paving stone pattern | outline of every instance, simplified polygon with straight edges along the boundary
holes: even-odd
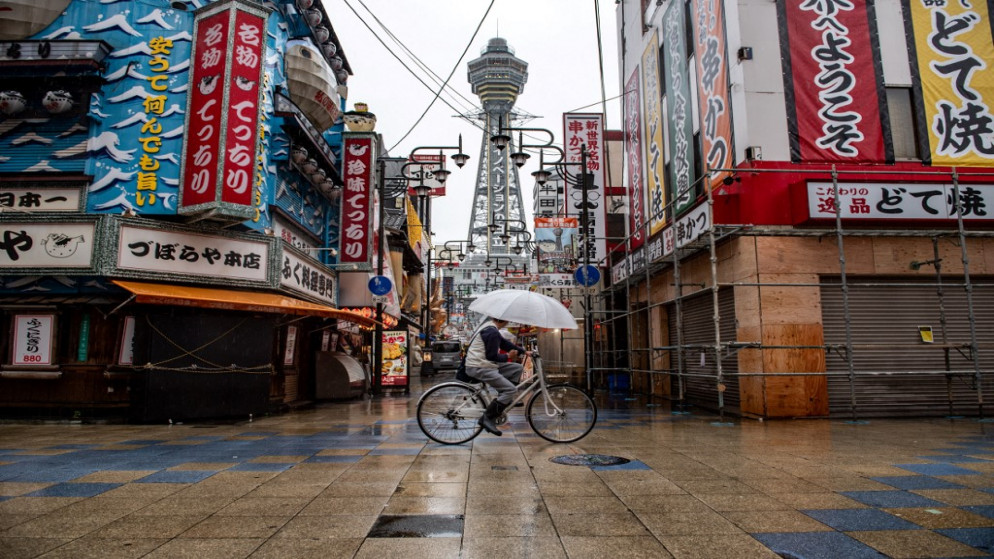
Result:
[[[260,419],[165,425],[145,425],[2,422],[0,426],[0,558],[152,558],[463,557],[608,557],[749,558],[990,557],[994,552],[994,424],[975,419],[873,420],[856,424],[840,420],[722,421],[702,410],[677,415],[664,403],[597,393],[601,416],[591,435],[575,444],[555,445],[538,438],[515,409],[500,438],[485,434],[463,446],[433,444],[421,433],[413,416],[421,386],[417,382],[411,394],[318,404],[313,408]],[[618,456],[629,462],[614,465],[569,465],[552,462],[553,458],[582,454]]]

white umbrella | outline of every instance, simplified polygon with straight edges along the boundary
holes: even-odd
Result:
[[[469,309],[487,316],[512,322],[546,328],[554,328],[573,329],[578,327],[575,320],[567,308],[554,298],[538,293],[525,290],[509,289],[499,289],[483,295],[470,304]]]

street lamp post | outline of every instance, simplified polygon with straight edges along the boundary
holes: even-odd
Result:
[[[425,269],[426,279],[426,304],[422,316],[425,341],[430,349],[432,325],[431,301],[433,276],[431,268],[433,245],[431,238],[431,186],[424,183],[425,171],[423,167],[427,162],[418,160],[418,152],[438,150],[439,168],[432,171],[433,178],[443,185],[451,172],[444,167],[444,159],[443,152],[449,150],[457,150],[451,157],[458,168],[462,168],[470,157],[462,151],[462,138],[460,134],[457,146],[426,146],[416,147],[411,151],[404,169],[416,165],[421,166],[416,176],[404,175],[409,180],[418,179],[418,184],[413,188],[422,205],[422,215],[424,222],[423,234],[427,242]]]
[[[405,160],[401,158],[380,158],[378,162],[379,172],[378,190],[379,198],[377,236],[377,255],[376,270],[377,276],[382,276],[384,272],[384,260],[385,210],[386,200],[388,196],[392,198],[401,192],[406,193],[407,186],[405,181],[391,185],[393,189],[388,189],[387,163],[392,162],[396,165]],[[380,297],[377,297],[375,306],[376,322],[374,330],[375,368],[372,372],[373,385],[372,390],[373,395],[380,395],[382,391],[382,365],[383,361],[382,348],[383,326],[383,303]],[[396,176],[392,180],[397,181]]]
[[[550,177],[550,173],[545,169],[544,150],[548,149],[558,153],[558,160],[550,163],[566,184],[580,188],[582,209],[580,219],[582,231],[583,269],[585,275],[590,268],[590,254],[593,241],[589,225],[588,193],[592,185],[592,177],[587,168],[587,153],[586,144],[580,144],[580,162],[569,162],[563,149],[553,145],[554,135],[550,130],[540,128],[504,127],[502,122],[497,133],[490,138],[498,149],[504,149],[510,143],[511,137],[509,133],[516,131],[519,133],[518,152],[509,154],[509,158],[520,168],[524,165],[531,156],[523,151],[527,148],[538,149],[540,157],[539,169],[531,174],[539,185],[544,185]],[[589,286],[584,285],[584,358],[586,381],[586,388],[590,391],[592,378],[591,371],[593,367],[591,303]],[[522,133],[526,131],[545,133],[549,138],[544,144],[524,144]],[[579,166],[579,173],[575,175],[569,174],[569,166]]]

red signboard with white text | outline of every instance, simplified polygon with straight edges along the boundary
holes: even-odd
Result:
[[[253,194],[265,33],[266,11],[238,2],[218,2],[196,15],[187,110],[186,127],[188,141],[184,142],[182,180],[180,195],[180,213],[186,215],[208,213],[221,218],[246,219],[255,215]]]
[[[885,103],[873,3],[862,0],[847,2],[811,2],[803,0],[786,0],[777,3],[782,36],[788,39],[782,42],[782,57],[785,69],[784,76],[787,99],[791,155],[794,162],[893,162],[893,153],[889,138],[889,126],[881,119],[881,106]]]
[[[222,201],[252,207],[252,186],[254,173],[259,113],[260,73],[263,55],[263,43],[265,35],[264,19],[242,11],[235,11],[235,24],[232,35],[233,45],[229,85],[228,114],[226,134],[227,139],[224,159]]]
[[[344,178],[344,186],[341,198],[339,268],[358,270],[371,270],[372,242],[373,236],[371,231],[373,222],[371,218],[374,183],[374,165],[376,161],[374,134],[347,134],[345,135],[343,164]]]
[[[624,99],[624,137],[627,148],[625,152],[629,201],[629,248],[633,250],[642,246],[645,240],[645,198],[643,186],[642,138],[641,127],[641,107],[639,89],[639,72],[636,68],[626,85]]]

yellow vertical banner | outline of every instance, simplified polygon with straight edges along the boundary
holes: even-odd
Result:
[[[904,7],[910,15],[911,37],[916,57],[921,100],[932,164],[956,166],[988,166],[994,163],[994,118],[990,109],[994,102],[994,42],[990,17],[990,4],[984,0],[967,2],[960,0],[905,0]]]
[[[657,35],[653,31],[650,41],[643,54],[641,67],[643,76],[642,80],[644,109],[643,114],[644,121],[643,125],[646,137],[644,147],[645,151],[646,181],[649,198],[648,211],[650,218],[650,235],[657,233],[663,226],[666,220],[663,211],[667,203],[664,183],[665,169],[663,135],[663,124],[658,55],[659,57],[659,47]]]

